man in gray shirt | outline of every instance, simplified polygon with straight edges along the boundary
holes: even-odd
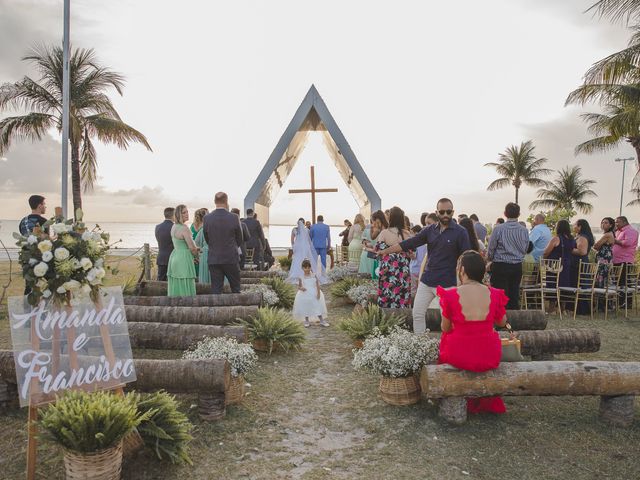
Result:
[[[517,222],[520,214],[520,206],[511,202],[506,205],[504,214],[507,219],[505,223],[495,226],[490,238],[487,254],[487,258],[490,263],[488,267],[491,272],[491,286],[504,290],[509,300],[506,309],[519,310],[520,283],[522,276],[522,264],[528,248],[529,240],[528,230]]]
[[[478,216],[474,213],[468,217],[472,220],[475,232],[480,242],[485,243],[487,234],[487,230],[485,226],[479,222]]]

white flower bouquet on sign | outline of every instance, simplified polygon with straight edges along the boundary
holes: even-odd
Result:
[[[354,351],[354,358],[352,364],[357,370],[364,370],[387,377],[404,377],[415,374],[426,364],[436,362],[439,352],[439,340],[423,335],[418,336],[396,325],[388,336],[383,336],[376,332],[366,339],[362,348]]]
[[[230,363],[232,377],[242,376],[251,370],[255,365],[258,359],[257,355],[250,344],[239,344],[235,338],[219,337],[213,338],[207,337],[197,343],[193,349],[184,352],[183,359],[225,359]]]
[[[92,231],[88,231],[81,220],[82,213],[79,209],[76,213],[77,221],[70,220],[55,224],[53,219],[45,223],[42,228],[38,227],[27,237],[14,233],[18,245],[21,249],[19,259],[26,285],[30,290],[28,300],[31,305],[37,305],[41,299],[51,300],[58,305],[66,304],[70,298],[70,292],[76,296],[89,294],[93,300],[97,298],[98,292],[109,267],[105,266],[104,261],[106,254],[110,247],[108,234],[101,231],[97,225]]]

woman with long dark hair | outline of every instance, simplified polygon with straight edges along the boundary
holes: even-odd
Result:
[[[378,285],[378,306],[389,308],[402,308],[411,306],[410,272],[409,267],[410,259],[407,253],[401,252],[385,255],[380,258]],[[404,211],[398,207],[392,207],[389,214],[389,226],[380,232],[376,239],[377,241],[375,249],[379,251],[399,243],[412,235],[410,231],[405,229],[405,220]]]
[[[459,286],[447,289],[437,286],[437,292],[442,312],[440,349],[439,362],[449,364],[459,369],[481,372],[497,368],[500,363],[502,349],[499,334],[493,329],[496,325],[501,327],[506,325],[506,307],[508,299],[503,290],[490,287],[482,283],[485,273],[485,261],[477,251],[467,250],[459,257],[457,265],[457,274]],[[486,412],[505,413],[505,407],[501,397],[486,397],[484,398],[468,398],[467,409],[470,413]]]
[[[484,256],[485,247],[478,239],[474,226],[473,222],[470,218],[466,217],[459,220],[459,225],[466,229],[469,236],[470,244],[471,249],[479,253]]]
[[[572,286],[580,288],[590,288],[590,285],[578,285],[580,263],[589,263],[589,253],[595,242],[590,226],[587,220],[583,219],[578,219],[574,224],[573,229],[575,234],[576,246],[572,251],[573,256],[572,273]],[[587,300],[580,300],[576,309],[578,314],[590,314],[590,302]]]
[[[603,234],[601,238],[593,245],[593,249],[597,252],[595,258],[598,265],[598,270],[596,280],[596,288],[605,288],[607,283],[609,271],[611,265],[613,261],[613,247],[615,240],[614,232],[615,226],[615,222],[613,218],[609,217],[604,217],[601,222],[601,227]]]
[[[556,236],[553,237],[547,246],[543,254],[543,258],[548,259],[560,259],[562,267],[558,283],[560,287],[572,287],[572,269],[574,257],[572,253],[576,246],[576,242],[571,234],[571,228],[568,220],[559,220],[556,226]]]

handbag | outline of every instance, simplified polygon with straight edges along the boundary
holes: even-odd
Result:
[[[501,338],[502,353],[501,358],[501,362],[517,362],[524,361],[524,358],[521,353],[521,341],[517,338]],[[507,322],[505,326],[510,334],[512,333],[511,325]]]
[[[521,343],[519,339],[501,338],[502,351],[501,362],[515,362],[524,361],[524,358],[521,354]]]

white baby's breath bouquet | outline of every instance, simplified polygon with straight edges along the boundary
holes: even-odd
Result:
[[[229,362],[231,369],[231,374],[234,378],[245,374],[253,368],[257,362],[258,358],[254,350],[250,344],[239,344],[235,338],[220,337],[212,338],[208,337],[197,343],[195,347],[191,350],[184,352],[183,359],[225,359]]]
[[[76,212],[77,221],[60,219],[49,220],[41,228],[37,227],[27,237],[14,232],[17,244],[20,248],[19,260],[26,285],[30,290],[28,300],[31,305],[36,305],[43,299],[47,301],[51,300],[58,305],[66,304],[74,297],[89,295],[95,299],[109,267],[105,266],[105,257],[109,247],[109,235],[101,231],[97,224],[94,229],[88,230],[82,221],[82,210]]]
[[[279,303],[279,298],[275,291],[265,284],[252,284],[248,286],[242,291],[252,293],[257,292],[262,294],[264,303],[268,306],[273,306]]]
[[[425,335],[416,335],[396,325],[388,336],[383,336],[376,332],[365,340],[363,348],[354,351],[354,358],[352,364],[357,370],[364,370],[387,377],[404,377],[416,373],[426,364],[436,362],[439,352],[439,340]]]
[[[368,304],[374,302],[377,296],[378,292],[377,284],[372,281],[367,281],[366,283],[352,287],[347,291],[347,295],[350,300],[355,303],[364,307]]]
[[[337,266],[327,271],[327,277],[332,281],[336,281],[341,279],[345,277],[352,276],[354,275],[354,271],[346,266]]]

